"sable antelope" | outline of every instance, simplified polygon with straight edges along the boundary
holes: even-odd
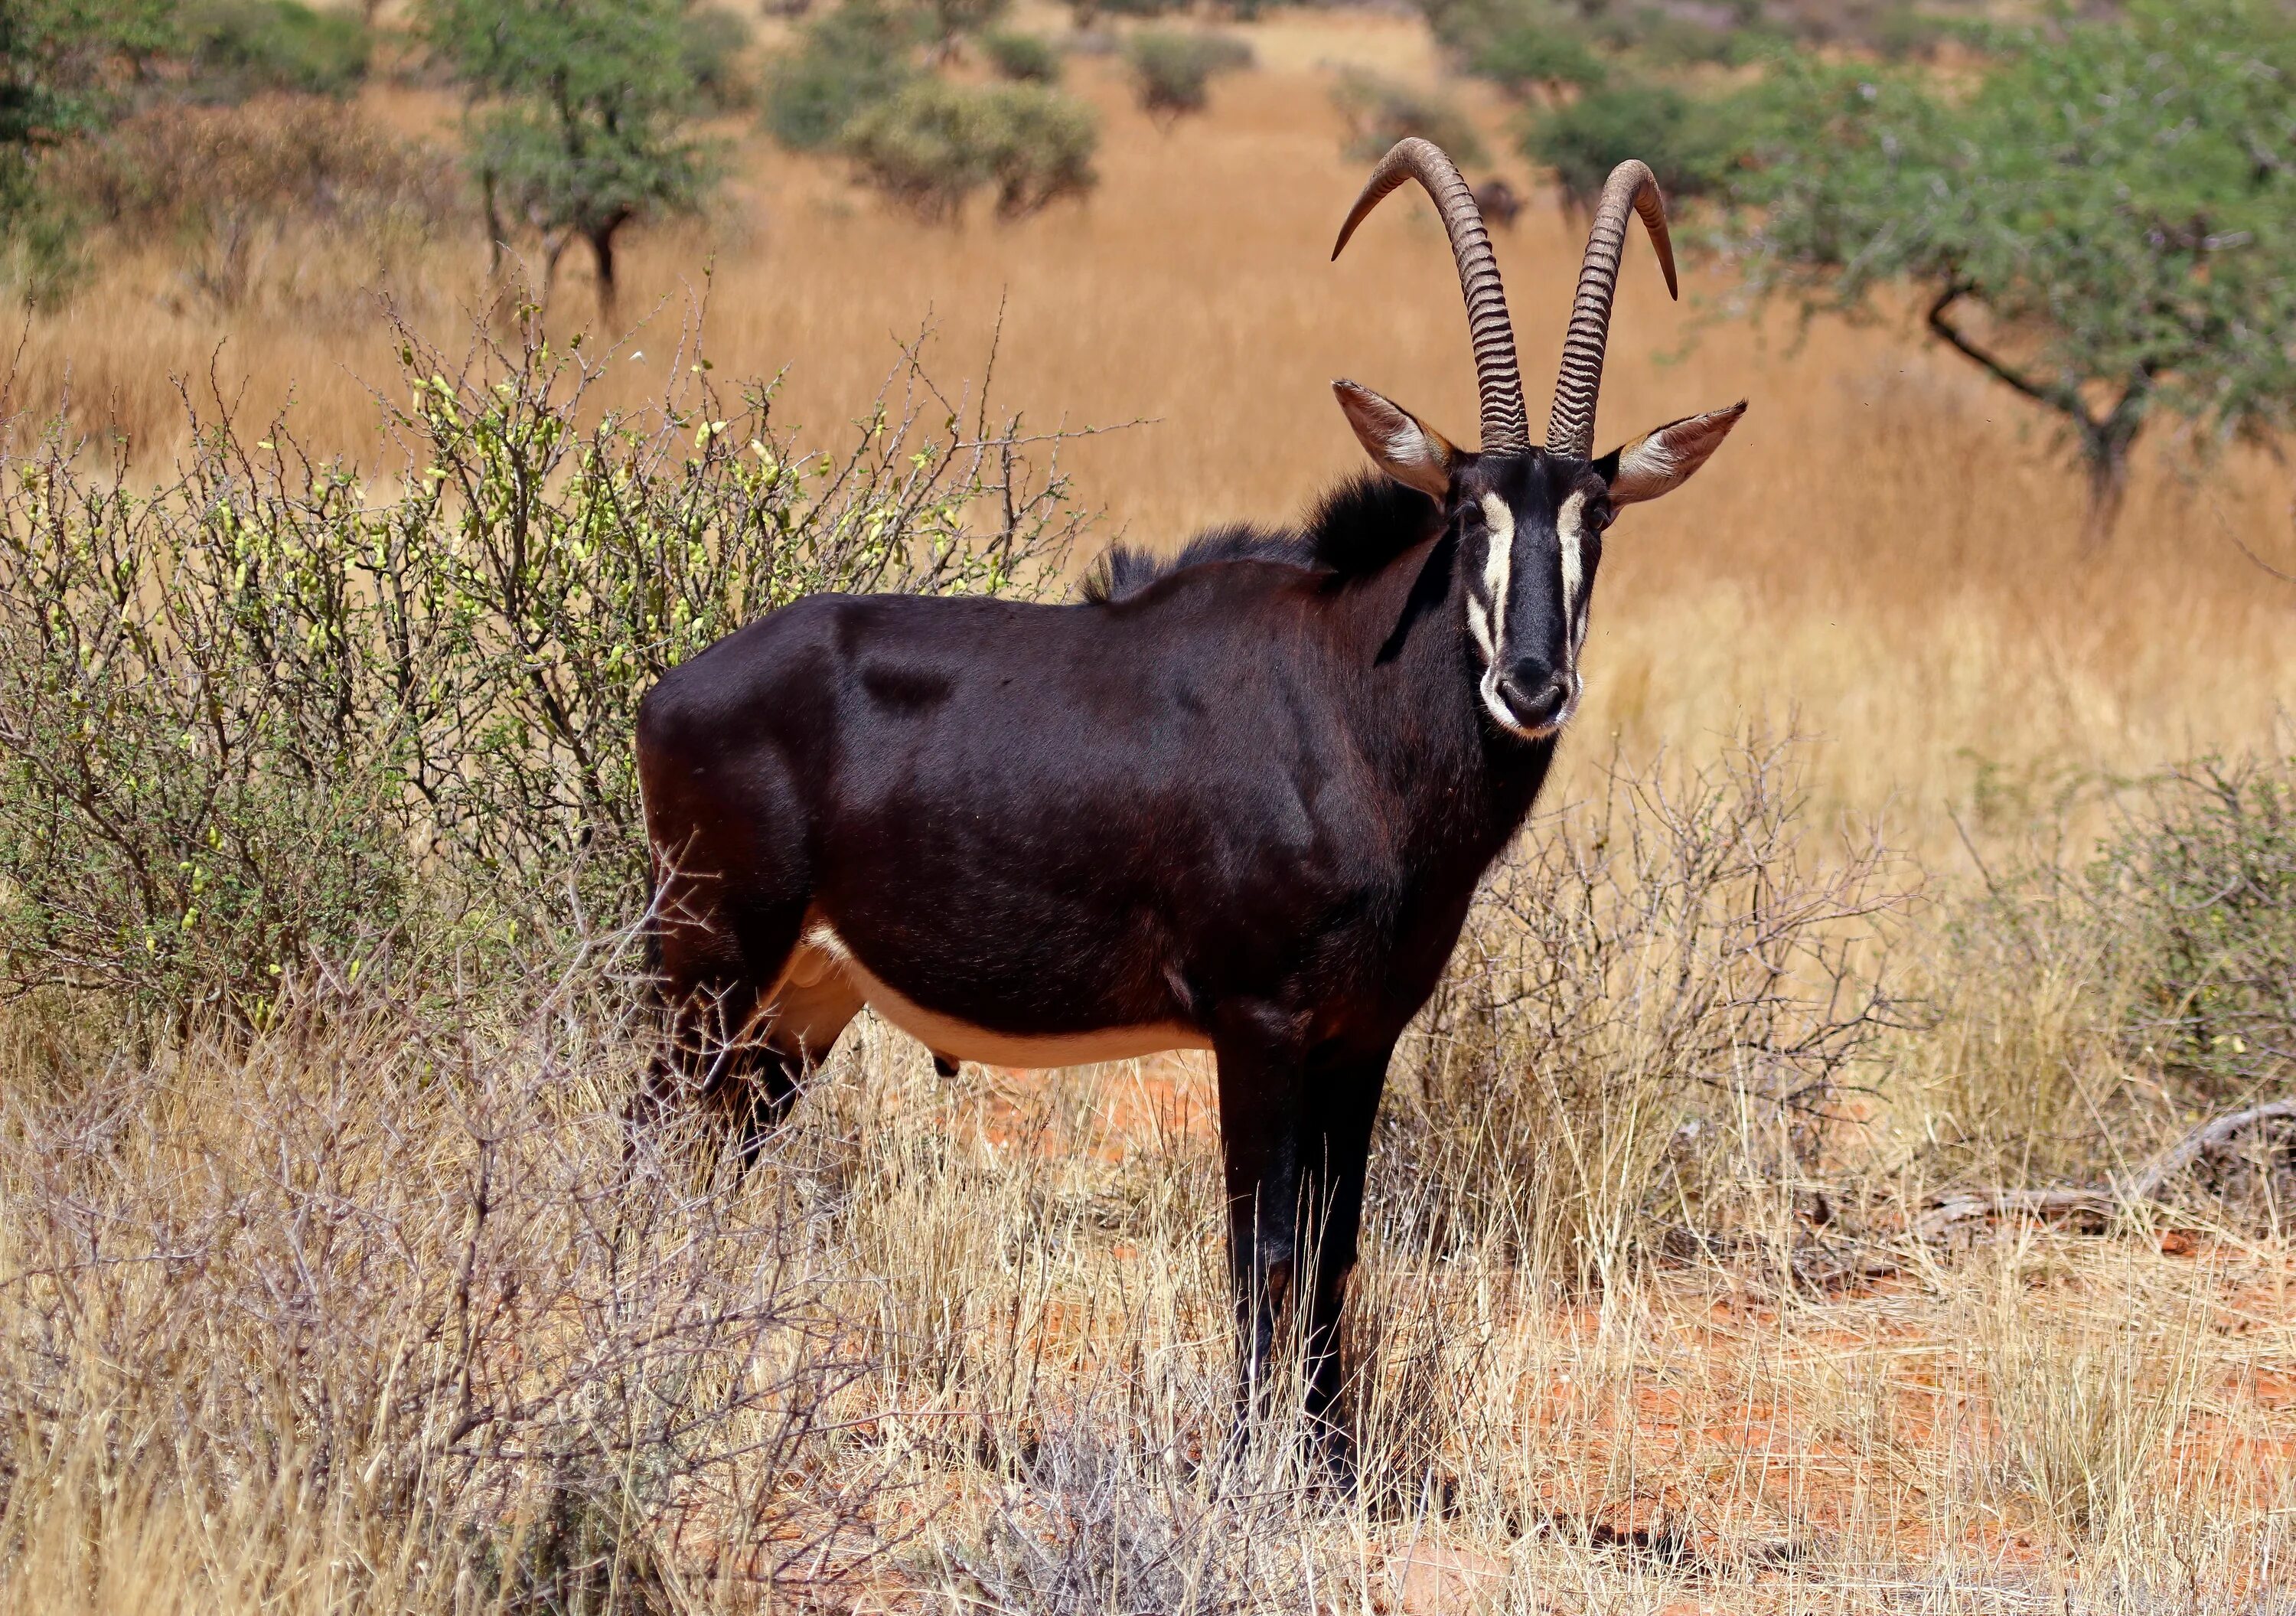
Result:
[[[1503,229],[1511,230],[1524,207],[1523,199],[1504,177],[1493,176],[1472,189],[1472,196],[1481,217]]]
[[[1333,1332],[1356,1249],[1368,1144],[1393,1044],[1446,967],[1480,875],[1523,823],[1582,689],[1578,660],[1605,532],[1616,510],[1678,487],[1714,452],[1745,406],[1684,418],[1595,459],[1592,426],[1628,214],[1638,212],[1674,290],[1663,203],[1649,169],[1631,160],[1615,171],[1593,218],[1545,448],[1532,447],[1499,270],[1468,186],[1439,148],[1414,137],[1381,160],[1340,231],[1334,258],[1371,209],[1408,178],[1424,186],[1444,218],[1465,299],[1480,395],[1480,449],[1465,451],[1390,400],[1348,380],[1333,383],[1341,407],[1377,469],[1330,492],[1301,529],[1210,530],[1167,562],[1116,549],[1078,604],[882,595],[804,598],[743,628],[666,676],[642,705],[636,746],[659,888],[655,944],[677,1051],[645,1103],[660,1106],[680,1080],[721,1110],[750,1149],[865,1003],[939,1056],[1038,1068],[1205,1047],[1216,1055],[1233,1273],[1249,1386],[1271,1353],[1280,1308],[1302,1306],[1311,1414],[1328,1416],[1341,1382]]]

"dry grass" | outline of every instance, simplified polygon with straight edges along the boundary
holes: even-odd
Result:
[[[1387,1180],[1359,1281],[1363,1486],[1351,1498],[1301,1472],[1280,1428],[1234,1453],[1210,1073],[1191,1059],[1020,1079],[996,1071],[938,1080],[922,1052],[873,1025],[829,1063],[774,1159],[740,1185],[645,1157],[627,1181],[601,1093],[635,1054],[611,1022],[565,1005],[521,1027],[422,1030],[377,1007],[337,1031],[289,1026],[240,1051],[201,1045],[144,1073],[29,1041],[37,1021],[15,1022],[0,1182],[8,1554],[0,1609],[36,1612],[872,1608],[1031,1611],[1811,1609],[2259,1611],[2284,1582],[2296,1493],[2296,1260],[2283,1243],[2154,1247],[2030,1233],[1948,1264],[1904,1250],[1895,1276],[1826,1289],[1759,1255],[1677,1259],[1574,1302],[1486,1233],[1431,1259],[1420,1234],[1446,1185]]]
[[[2130,1081],[2084,1017],[2089,962],[2073,947],[2025,977],[2005,956],[1991,1003],[1890,1053],[1863,1134],[1795,1141],[1770,1109],[1686,1111],[1664,1018],[1620,990],[1578,1070],[1528,1038],[1447,1068],[1438,1024],[1399,1080],[1358,1289],[1365,1475],[1352,1497],[1316,1485],[1276,1431],[1234,1455],[1210,1076],[1190,1057],[1035,1078],[969,1068],[958,1084],[867,1020],[817,1079],[776,1160],[739,1184],[670,1155],[626,1174],[614,1115],[644,1039],[613,984],[422,1022],[361,994],[254,1038],[130,1059],[80,1009],[20,1006],[0,1047],[0,1609],[28,1612],[868,1608],[1032,1611],[2284,1610],[2296,1538],[2296,1251],[2250,1230],[2021,1231],[1948,1255],[1893,1239],[1948,1133],[1968,1161],[2078,1175],[2095,1163],[2045,1157],[2053,1118]],[[2144,459],[2114,549],[2080,557],[2075,478],[2048,455],[2044,424],[1900,329],[1756,327],[1672,308],[1639,248],[1622,291],[1603,439],[1745,395],[1755,408],[1725,455],[1684,494],[1632,517],[1611,548],[1564,800],[1588,794],[1610,751],[1718,758],[1750,714],[1794,712],[1813,734],[1805,833],[1827,929],[1863,912],[1833,831],[1869,816],[1953,884],[1969,838],[1989,853],[2045,820],[2080,837],[2095,783],[2198,751],[2257,745],[2296,696],[2296,595],[2239,554],[2296,562],[2285,470],[2246,453],[2190,473],[2164,440]],[[1352,374],[1460,431],[1475,414],[1455,283],[1431,216],[1398,206],[1331,267],[1324,250],[1357,183],[1326,95],[1329,63],[1426,72],[1424,37],[1382,15],[1286,15],[1250,29],[1261,70],[1220,81],[1209,115],[1157,131],[1105,61],[1073,69],[1108,120],[1098,195],[1023,223],[933,232],[855,194],[836,170],[745,142],[728,217],[633,242],[622,307],[672,306],[626,343],[604,387],[649,398],[703,264],[720,372],[788,372],[789,415],[832,426],[857,410],[922,320],[939,327],[944,373],[978,368],[1003,309],[998,390],[1039,423],[1153,422],[1071,447],[1085,493],[1131,537],[1163,543],[1210,519],[1285,516],[1357,460],[1325,385]],[[27,317],[9,405],[116,425],[152,464],[176,447],[171,373],[295,415],[306,439],[369,454],[387,332],[348,296],[370,270],[349,243],[311,238],[274,249],[297,273],[219,309],[158,248],[119,257],[65,313]],[[1558,337],[1578,243],[1542,209],[1501,244],[1535,385]],[[1659,1185],[1692,1117],[1725,1134],[1677,1220],[1603,1245],[1614,1170]],[[448,332],[484,294],[477,240],[438,245],[394,291],[416,322]],[[399,128],[436,127],[447,104],[396,89],[371,100]],[[1580,1244],[1522,1240],[1525,1206],[1582,1220]],[[1480,1136],[1479,1081],[1529,1095]],[[1660,924],[1636,944],[1656,966],[1683,934]],[[1726,299],[1726,272],[1695,265],[1691,286]],[[587,307],[578,276],[559,292],[567,326]],[[1611,894],[1629,919],[1648,874]]]
[[[2276,1609],[2296,1517],[2296,1255],[2276,1225],[2128,1219],[2104,1237],[2018,1226],[1946,1249],[1906,1235],[1921,1175],[1890,1180],[1891,1142],[1965,1125],[1890,1027],[1885,985],[1902,943],[1887,862],[1808,836],[1792,749],[1753,743],[1709,765],[1618,775],[1605,805],[1557,817],[1498,882],[1446,1000],[1404,1050],[1380,1133],[1350,1333],[1359,1462],[1352,1491],[1313,1467],[1282,1403],[1236,1445],[1213,1079],[1194,1055],[1041,1076],[973,1067],[943,1080],[922,1049],[866,1017],[821,1071],[763,1163],[742,1177],[677,1138],[627,1142],[618,1120],[651,1036],[610,951],[550,980],[447,998],[438,985],[315,981],[263,1030],[134,1057],[64,1005],[20,1004],[0,1054],[0,1611],[430,1612],[815,1609],[1213,1613],[1285,1611]],[[2046,1075],[2045,1053],[1995,1072],[2002,1088]],[[1847,1099],[1874,1128],[1824,1120]]]

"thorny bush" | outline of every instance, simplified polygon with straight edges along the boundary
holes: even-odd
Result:
[[[1039,83],[960,84],[929,77],[914,80],[884,102],[856,117],[846,127],[842,144],[862,179],[927,222],[957,224],[971,196],[993,187],[997,217],[1010,220],[1034,213],[1059,200],[1086,195],[1098,180],[1091,160],[1098,142],[1097,119],[1089,106]]]
[[[131,1583],[137,1542],[176,1509],[208,1523],[195,1561],[166,1579],[225,1604],[239,1554],[274,1590],[316,1575],[347,1608],[658,1611],[666,1587],[723,1610],[797,1582],[819,1594],[871,1554],[869,1465],[818,1481],[840,1439],[833,1403],[869,1371],[853,1350],[799,1162],[736,1187],[731,1171],[698,1174],[673,1139],[631,1142],[596,1099],[645,1048],[613,939],[506,1008],[499,998],[414,1005],[383,985],[305,975],[268,1027],[226,1045],[196,1034],[153,1065],[119,1062],[99,1044],[52,1055],[50,1083],[12,1082],[0,1096],[0,1249],[7,1251],[6,1307],[0,1309],[0,1543],[17,1595]]]
[[[925,1606],[935,1612],[988,1610],[1055,1616],[1152,1612],[1175,1616],[1240,1616],[1250,1612],[1320,1609],[1317,1555],[1310,1545],[1316,1496],[1288,1461],[1282,1431],[1267,1431],[1256,1452],[1245,1448],[1223,1464],[1189,1464],[1140,1440],[1137,1427],[1113,1416],[1118,1411],[1088,1407],[1056,1423],[1024,1462],[972,1542],[958,1540],[943,1548],[942,1585]],[[1111,1426],[1131,1440],[1110,1440],[1103,1431]],[[1342,1577],[1327,1575],[1323,1583],[1346,1587]]]
[[[2148,788],[2089,875],[2089,899],[2124,945],[2123,964],[2134,991],[2122,1038],[2138,1057],[2153,1061],[2197,1104],[2219,1110],[2296,1079],[2296,756],[2276,760],[2202,761],[2173,772]]]
[[[2296,1076],[2296,757],[2284,747],[2239,759],[2202,759],[2114,791],[2117,827],[2089,858],[2044,844],[1988,871],[1984,893],[1958,906],[1942,939],[1940,1035],[1925,1052],[1936,1120],[1924,1174],[1933,1179],[2018,1183],[2129,1174],[2205,1119],[2286,1096]],[[2248,1202],[2262,1224],[2296,1187],[2296,1138],[2284,1125],[2261,1128],[2190,1164],[2190,1183],[2231,1211]]]
[[[663,399],[630,414],[601,409],[594,392],[618,357],[548,341],[530,306],[506,342],[483,339],[454,360],[398,326],[402,390],[378,405],[403,463],[389,481],[301,449],[287,416],[255,436],[226,414],[203,419],[173,482],[142,492],[120,458],[96,469],[60,427],[0,440],[0,982],[20,991],[53,984],[112,994],[147,1023],[261,1020],[279,977],[312,957],[349,968],[383,947],[547,947],[597,915],[619,923],[644,908],[646,874],[630,742],[637,702],[659,673],[781,603],[819,589],[1026,590],[1048,575],[1075,529],[1057,447],[935,390],[911,347],[840,455],[801,448],[776,419],[771,383],[721,390],[694,342],[678,351]]]
[[[1749,1210],[1731,1203],[1742,1183],[1785,1183],[1816,1161],[1848,1091],[1900,1018],[1891,956],[1896,920],[1909,899],[1904,870],[1879,836],[1853,837],[1830,853],[1811,822],[1796,741],[1751,729],[1714,764],[1611,762],[1595,800],[1542,814],[1490,874],[1448,974],[1424,1014],[1383,1113],[1376,1183],[1415,1186],[1372,1215],[1384,1239],[1437,1256],[1480,1250],[1527,1265],[1562,1288],[1610,1287],[1676,1230],[1726,1228]]]

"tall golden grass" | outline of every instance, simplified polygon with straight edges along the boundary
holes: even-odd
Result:
[[[2079,1175],[2095,1163],[2020,1147],[2139,1084],[2090,1026],[2085,956],[2000,961],[1978,1011],[1886,1046],[1858,1156],[1780,1145],[1774,1120],[1729,1119],[1723,1144],[1685,1136],[1674,1029],[1628,989],[1677,962],[1683,934],[1662,926],[1581,983],[1602,1037],[1562,1055],[1438,1020],[1398,1079],[1357,1294],[1363,1472],[1352,1494],[1316,1484],[1276,1431],[1235,1455],[1210,1078],[1190,1058],[1034,1078],[969,1068],[957,1084],[865,1017],[750,1177],[626,1144],[608,1120],[645,1053],[626,996],[587,979],[432,1020],[336,986],[257,1034],[129,1057],[84,1005],[20,1005],[0,1025],[1,1609],[30,1612],[828,1609],[1057,1611],[2261,1610],[2286,1587],[2296,1503],[2296,1264],[2284,1228],[2013,1230],[1965,1252],[1896,1238],[1932,1179],[1972,1163]],[[2043,826],[2094,829],[2093,787],[2193,753],[2265,744],[2296,694],[2296,595],[2242,554],[2296,562],[2286,471],[2254,452],[2194,462],[2163,431],[2145,455],[2114,546],[2083,554],[2077,487],[2038,418],[1898,324],[1738,319],[1727,266],[1693,260],[1677,308],[1636,246],[1621,294],[1601,439],[1747,396],[1748,422],[1687,490],[1626,521],[1610,548],[1561,803],[1600,788],[1613,758],[1724,758],[1751,718],[1799,716],[1811,857],[1844,869],[1835,831],[1857,817],[1947,875]],[[1455,280],[1431,216],[1394,202],[1332,266],[1327,243],[1357,184],[1325,94],[1332,62],[1430,70],[1424,33],[1386,15],[1301,13],[1251,27],[1260,69],[1218,82],[1210,116],[1155,128],[1104,62],[1070,67],[1107,120],[1098,194],[1021,224],[930,230],[745,135],[724,216],[644,234],[626,256],[623,308],[658,308],[609,357],[608,393],[653,398],[691,299],[702,296],[720,373],[787,373],[778,410],[835,433],[925,323],[945,376],[982,373],[1039,426],[1140,422],[1066,449],[1110,536],[1163,545],[1214,519],[1283,519],[1359,460],[1326,386],[1353,375],[1463,433],[1476,414]],[[159,248],[119,256],[62,313],[23,316],[9,408],[69,411],[156,465],[179,443],[171,376],[379,466],[370,384],[397,375],[347,245],[297,235],[271,256],[291,269],[227,311],[201,300]],[[1558,339],[1579,242],[1537,209],[1499,246],[1534,386]],[[390,293],[417,323],[450,334],[491,299],[477,239],[441,241]],[[1620,1262],[1611,1225],[1676,1183],[1680,1240]],[[405,130],[439,130],[453,109],[422,92],[383,90],[371,108]],[[588,311],[578,272],[557,290],[553,321],[570,332]]]
[[[0,1407],[8,1414],[0,1611],[61,1613],[840,1610],[1197,1612],[1306,1611],[2268,1609],[2286,1582],[2296,1481],[2294,1262],[2284,1240],[2172,1246],[2025,1229],[1959,1256],[1840,1235],[1849,1267],[1810,1267],[1804,1187],[1750,1170],[1774,1206],[1744,1244],[1686,1254],[1581,1292],[1444,1180],[1381,1170],[1356,1297],[1359,1464],[1353,1493],[1318,1478],[1279,1415],[1237,1449],[1210,1076],[1189,1064],[940,1080],[922,1051],[870,1021],[826,1067],[765,1162],[742,1179],[646,1145],[627,1163],[611,1103],[643,1046],[614,1016],[561,997],[529,1021],[420,1018],[389,1004],[289,1017],[239,1047],[195,1040],[145,1072],[103,1066],[102,1039],[35,1041],[20,1016],[0,1116]],[[1569,1177],[1570,1146],[1528,1142],[1525,1175]],[[1667,1098],[1630,1079],[1584,1125]]]

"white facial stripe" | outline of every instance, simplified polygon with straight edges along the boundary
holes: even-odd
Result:
[[[1491,635],[1488,616],[1480,600],[1471,594],[1467,603],[1469,628],[1488,667],[1496,660],[1496,647]]]
[[[1581,547],[1585,492],[1579,489],[1570,494],[1558,513],[1557,529],[1561,555],[1561,608],[1567,633],[1576,628],[1578,598],[1583,578]]]
[[[1505,728],[1527,738],[1539,738],[1557,732],[1575,713],[1581,690],[1574,662],[1586,629],[1582,546],[1585,494],[1574,491],[1558,513],[1557,529],[1561,548],[1562,600],[1569,665],[1563,671],[1570,689],[1569,699],[1553,724],[1534,730],[1521,726],[1500,691],[1500,668],[1515,530],[1513,511],[1496,493],[1484,495],[1480,502],[1489,534],[1482,578],[1488,608],[1470,591],[1467,605],[1469,628],[1487,663],[1478,691],[1489,715]]]
[[[1505,643],[1505,617],[1511,578],[1512,554],[1515,527],[1511,509],[1496,493],[1486,493],[1480,502],[1489,530],[1483,578],[1490,604],[1489,643],[1486,653],[1495,660]]]
[[[1480,500],[1488,528],[1488,545],[1482,578],[1489,602],[1488,616],[1471,593],[1469,600],[1469,624],[1485,657],[1485,672],[1478,689],[1487,710],[1502,726],[1525,734],[1498,691],[1499,658],[1511,575],[1515,526],[1512,510],[1496,493],[1487,493]]]

